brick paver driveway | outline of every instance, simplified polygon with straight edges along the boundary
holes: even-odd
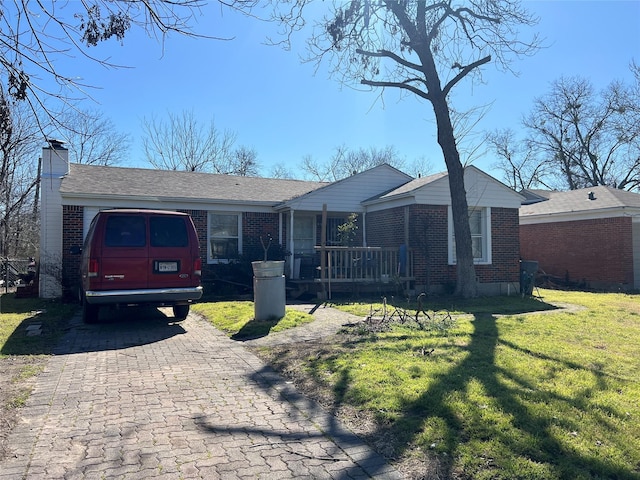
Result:
[[[179,324],[156,312],[130,312],[133,317],[86,327],[75,317],[55,356],[50,359],[22,413],[23,421],[14,429],[9,440],[13,455],[0,465],[0,479],[182,479],[192,478],[215,479],[351,479],[372,478],[401,479],[400,474],[317,405],[301,396],[241,345],[226,337],[194,314]]]

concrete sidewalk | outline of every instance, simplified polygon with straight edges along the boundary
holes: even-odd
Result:
[[[22,413],[23,419],[8,438],[13,455],[0,464],[0,479],[186,479],[190,478],[213,479],[402,479],[401,475],[359,439],[312,401],[300,395],[241,344],[231,340],[194,314],[179,324],[157,313],[153,317],[86,326],[76,317],[56,353],[49,361]],[[319,314],[317,326],[331,331],[345,319],[328,310]]]

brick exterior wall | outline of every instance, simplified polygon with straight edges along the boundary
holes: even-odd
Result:
[[[455,282],[455,266],[447,264],[448,232],[447,206],[413,205],[409,207],[400,207],[367,214],[367,239],[369,245],[390,248],[399,248],[405,241],[405,217],[408,212],[408,230],[410,241],[407,246],[414,250],[414,269],[417,285],[442,289],[451,288]],[[520,254],[518,232],[518,212],[514,209],[492,208],[492,265],[476,265],[476,271],[481,283],[519,282],[519,262]],[[82,245],[84,207],[78,206],[63,206],[63,288],[66,296],[75,298],[79,282],[79,271],[80,255],[70,254],[70,247]],[[275,259],[278,254],[279,217],[278,213],[265,213],[245,212],[242,219],[243,255],[252,260],[261,260],[263,253],[260,236],[266,239],[269,234],[275,239],[269,251],[269,259]],[[199,249],[203,267],[203,281],[211,277],[218,265],[207,264],[207,236],[208,212],[201,210],[180,210],[191,215],[199,237]],[[631,247],[631,220],[628,224],[628,265],[633,283]],[[357,244],[362,242],[362,218],[358,217],[358,233]],[[283,243],[287,246],[288,224],[285,220],[283,227]],[[321,214],[317,218],[319,233],[321,224]]]
[[[81,255],[70,253],[71,247],[82,246],[83,242],[83,223],[84,207],[63,205],[63,225],[62,258],[62,276],[63,298],[68,299],[77,299],[80,278],[79,274]]]
[[[207,259],[207,232],[208,216],[207,211],[197,210],[179,210],[179,212],[185,213],[190,215],[194,224],[198,236],[199,248],[199,255],[202,261],[203,275],[205,274]]]
[[[518,284],[520,273],[520,246],[518,224],[519,226],[519,214],[518,209],[512,209],[491,207],[491,214],[492,238],[492,261],[491,265],[476,265],[476,274],[479,278],[481,283],[506,282]]]
[[[524,225],[520,225],[520,234],[521,254],[523,259],[538,261],[540,269],[548,274],[575,282],[583,282],[586,287],[612,289],[628,289],[634,286],[632,232],[632,219],[628,217],[571,221]]]
[[[367,214],[367,238],[369,246],[376,246],[396,248],[405,242],[404,236],[406,211],[408,211],[409,238],[408,247],[414,251],[414,272],[416,279],[415,283],[428,289],[451,289],[456,282],[456,266],[448,264],[448,208],[444,206],[422,205],[412,205],[407,209],[400,207]],[[520,255],[518,229],[518,209],[493,208],[491,210],[492,242],[492,263],[488,265],[476,265],[476,273],[481,283],[512,283],[517,286],[519,279],[519,261]]]
[[[455,285],[455,266],[448,264],[448,210],[446,206],[412,205],[410,211],[411,218],[409,231],[411,241],[410,248],[414,249],[414,270],[416,277],[416,284],[425,286],[428,292],[432,287],[450,289]]]
[[[405,219],[405,207],[398,207],[390,209],[367,213],[366,222],[367,232],[367,242],[368,246],[374,246],[386,248],[397,248],[404,243]]]
[[[287,224],[283,225],[283,245],[279,246],[278,242],[279,238],[279,215],[276,213],[266,213],[246,212],[242,214],[242,247],[243,255],[252,260],[263,260],[264,252],[260,239],[261,236],[266,246],[268,241],[268,237],[271,236],[273,240],[271,246],[268,251],[268,260],[281,260],[280,256],[285,249],[287,243],[286,232]]]

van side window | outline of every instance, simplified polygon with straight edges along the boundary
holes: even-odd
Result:
[[[189,242],[186,224],[183,218],[167,217],[158,216],[156,217],[150,217],[150,232],[151,246],[156,247],[187,247]]]
[[[141,216],[132,216],[126,215],[124,216],[109,216],[106,224],[105,245],[111,247],[143,247],[146,243],[146,231],[145,218]]]

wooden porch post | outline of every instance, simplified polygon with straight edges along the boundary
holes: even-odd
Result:
[[[293,279],[295,270],[294,239],[293,231],[294,227],[294,211],[292,208],[290,211],[290,217],[289,240],[289,251],[291,252],[290,267],[290,278]]]
[[[320,266],[321,270],[321,274],[322,296],[323,296],[322,300],[326,300],[327,296],[325,288],[326,266],[326,234],[327,212],[327,205],[323,204],[322,212],[321,231],[321,250],[320,248],[321,256],[321,264]]]

